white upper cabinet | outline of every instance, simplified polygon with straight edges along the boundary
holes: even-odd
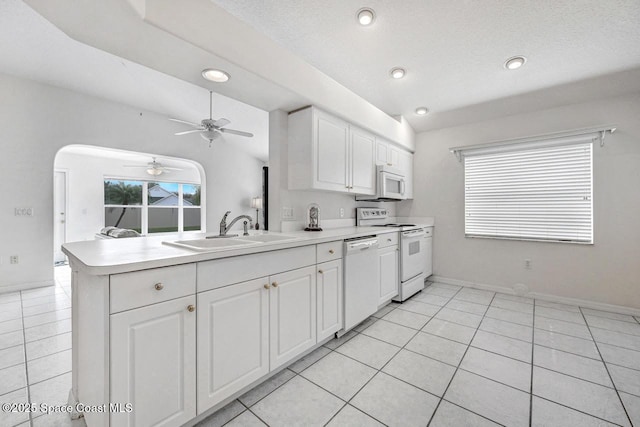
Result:
[[[400,150],[392,145],[388,142],[381,138],[377,138],[376,161],[376,165],[384,165],[392,167],[399,168],[399,158]]]
[[[376,145],[374,136],[314,107],[310,107],[296,112],[289,115],[288,143],[289,189],[310,189],[369,195],[375,194],[375,167]]]
[[[375,153],[376,145],[374,136],[356,127],[350,126],[349,132],[350,138],[350,156],[351,174],[350,172],[351,180],[349,190],[357,194],[365,194],[370,195],[375,194],[376,177],[375,158]]]
[[[343,191],[350,186],[348,174],[349,164],[349,125],[343,121],[318,111],[315,118],[315,138],[316,142],[315,146],[316,160],[315,164],[316,172],[314,187],[320,189]]]

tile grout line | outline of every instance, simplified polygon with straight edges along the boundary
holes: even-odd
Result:
[[[587,323],[587,328],[594,342],[599,355],[609,378],[613,386],[613,388],[621,404],[627,418],[631,426],[633,426],[633,423],[617,388],[610,373],[606,363],[601,353],[599,348],[598,343],[593,336],[589,325]],[[586,318],[583,312],[581,307],[580,311],[586,323]]]
[[[471,343],[475,337],[479,328],[482,323],[491,304],[495,298],[496,293],[494,292],[493,296],[483,316],[475,330],[473,335],[462,356],[454,373],[448,383],[447,386],[443,392],[442,397],[438,403],[427,425],[429,427],[434,417],[450,386],[458,372],[463,361],[468,351],[471,346]],[[463,409],[468,410],[467,407]]]
[[[26,384],[27,402],[32,405],[31,396],[31,390],[29,378],[29,373],[27,356],[26,343],[26,335],[24,325],[24,313],[22,305],[22,292],[20,292],[21,312],[22,327],[23,339],[24,352],[25,368],[25,378]],[[30,410],[28,418],[29,422],[29,426],[33,427],[33,415]]]
[[[529,395],[530,393],[529,420],[529,427],[533,426],[532,425],[533,411],[533,384],[534,362],[535,336],[535,326],[536,320],[535,322],[536,317],[535,313],[536,309],[536,300],[534,299],[533,307],[532,320],[532,333],[531,340],[532,338],[531,345],[531,366],[530,373],[531,371],[530,380],[530,388]]]

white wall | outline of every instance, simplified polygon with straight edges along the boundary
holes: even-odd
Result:
[[[144,180],[165,181],[183,183],[200,183],[200,174],[195,166],[178,170],[156,177],[152,177],[146,173],[145,168],[126,168],[125,164],[144,164],[152,158],[147,156],[144,160],[135,162],[115,158],[73,153],[68,148],[63,148],[57,155],[55,159],[55,168],[65,171],[67,175],[66,241],[69,242],[94,239],[97,232],[104,227],[104,178],[111,177]]]
[[[316,203],[320,206],[321,226],[323,220],[338,220],[341,207],[346,211],[343,219],[348,220],[349,225],[355,225],[355,208],[368,206],[375,207],[384,207],[388,209],[390,216],[395,216],[395,202],[356,202],[353,195],[342,194],[333,192],[317,191],[288,190],[288,147],[287,143],[288,123],[288,114],[281,110],[276,110],[269,113],[269,137],[270,143],[269,160],[269,203],[270,207],[269,218],[269,230],[281,230],[281,215],[283,207],[293,208],[295,225],[302,226],[301,222],[305,221],[307,207],[312,203]]]
[[[435,216],[434,259],[434,275],[478,283],[508,287],[521,282],[535,292],[640,308],[640,94],[636,94],[571,105],[418,134],[414,166],[415,180],[415,199],[413,203],[403,203],[398,210],[400,215]],[[468,145],[593,126],[603,124],[617,124],[617,133],[607,137],[605,147],[594,146],[594,245],[582,245],[464,238],[464,214],[463,166],[449,151],[450,147]],[[532,260],[532,270],[524,270],[524,259]]]
[[[22,79],[0,74],[0,176],[2,184],[0,219],[2,226],[0,245],[0,290],[51,283],[53,279],[53,213],[52,182],[55,154],[61,148],[70,144],[95,145],[195,160],[205,168],[207,182],[207,229],[215,230],[225,210],[232,210],[232,215],[256,213],[249,208],[250,197],[261,194],[261,176],[263,163],[227,143],[217,141],[210,150],[207,143],[197,136],[193,138],[174,137],[175,127],[166,117],[82,94]],[[14,207],[34,207],[35,217],[14,216]],[[8,265],[9,255],[20,255],[19,265]],[[263,120],[269,120],[266,111]]]

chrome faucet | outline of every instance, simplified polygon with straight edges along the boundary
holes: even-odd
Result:
[[[241,219],[245,219],[244,226],[244,230],[243,235],[249,235],[246,219],[252,228],[253,225],[251,216],[245,215],[240,215],[235,218],[227,225],[226,221],[228,216],[232,211],[227,211],[224,215],[220,223],[220,232],[218,237],[233,237],[238,235],[227,235],[227,233],[236,222]]]

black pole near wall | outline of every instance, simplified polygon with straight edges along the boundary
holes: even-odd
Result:
[[[269,221],[268,216],[269,209],[268,208],[269,204],[268,193],[268,166],[263,166],[263,182],[262,193],[264,203],[263,204],[263,214],[264,212],[263,229],[268,230]]]

